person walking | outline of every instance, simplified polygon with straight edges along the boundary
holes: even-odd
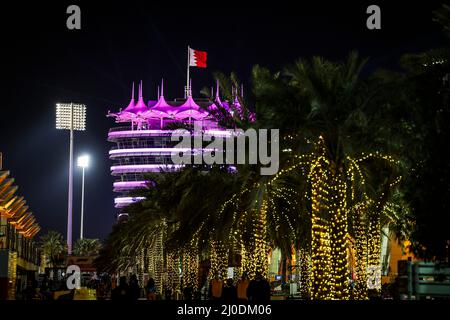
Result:
[[[156,289],[155,282],[153,278],[150,278],[147,283],[147,284],[145,288],[146,292],[147,300],[156,300]]]
[[[251,280],[247,289],[247,295],[249,300],[253,303],[266,303],[270,301],[271,289],[269,282],[264,278],[260,272],[257,272],[255,278],[256,279]]]
[[[125,276],[121,276],[119,280],[119,285],[117,286],[112,290],[111,299],[112,300],[120,301],[124,301],[131,300],[130,290]]]
[[[230,303],[228,304],[235,303],[237,300],[237,292],[236,288],[233,284],[233,280],[232,278],[228,278],[225,284],[222,289],[221,300],[225,303]]]
[[[132,274],[130,278],[129,291],[130,289],[130,298],[134,301],[138,300],[140,297],[141,289],[136,275],[134,274]]]
[[[246,273],[243,273],[241,278],[238,280],[237,285],[237,297],[240,302],[246,302],[248,301],[247,290],[250,282]]]
[[[216,275],[211,281],[210,289],[211,291],[211,299],[214,300],[220,300],[222,295],[223,281],[219,279],[218,275]]]
[[[170,287],[166,287],[164,291],[165,296],[165,300],[172,300],[172,289]]]
[[[183,291],[183,299],[186,300],[193,300],[193,288],[190,284],[189,286],[186,286]]]
[[[101,279],[101,280],[96,289],[96,292],[97,300],[106,300],[107,294],[107,285],[104,279]]]

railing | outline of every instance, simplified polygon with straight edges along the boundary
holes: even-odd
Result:
[[[114,158],[113,165],[130,165],[137,164],[135,165],[142,164],[174,164],[170,155],[160,155],[150,156],[146,155],[144,156],[134,156],[120,157]]]
[[[158,148],[173,147],[175,146],[179,143],[175,141],[166,140],[150,141],[144,141],[140,140],[135,142],[131,141],[127,141],[121,142],[117,145],[112,146],[110,150],[123,149],[130,149],[149,148]]]
[[[145,180],[145,174],[139,173],[127,173],[129,174],[124,174],[120,176],[120,180],[116,180],[115,182],[119,182],[136,181],[141,181]]]
[[[400,284],[403,282],[405,284],[400,286],[400,293],[407,294],[409,299],[416,298],[414,299],[419,299],[423,297],[450,297],[450,265],[439,265],[435,263],[427,262],[398,261],[405,265],[399,269],[399,276]],[[403,272],[400,271],[401,268]]]
[[[127,131],[132,130],[131,125],[129,126],[123,126],[117,127],[113,127],[109,129],[109,132],[122,131]]]
[[[419,298],[422,296],[445,296],[450,297],[450,266],[440,267],[433,263],[418,262],[414,264],[413,270],[414,276],[414,290],[417,297]]]
[[[128,131],[132,131],[136,133],[144,132],[165,133],[169,134],[177,130],[176,128],[170,129],[140,129],[133,128],[130,126],[121,126],[119,127],[113,127],[109,129],[110,134],[112,132]],[[203,132],[212,131],[216,132],[225,131],[224,129],[217,127],[210,126],[206,127],[202,126],[202,130]],[[181,129],[187,129],[185,128],[178,128]]]

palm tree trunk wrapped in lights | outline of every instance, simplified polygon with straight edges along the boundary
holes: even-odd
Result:
[[[154,278],[155,278],[155,258],[156,254],[154,245],[153,244],[151,242],[147,250],[148,269],[148,271],[149,277]]]
[[[331,259],[332,255],[331,250],[330,230],[327,221],[319,217],[313,217],[312,220],[312,271],[311,276],[312,286],[311,290],[312,298],[316,300],[329,300],[333,298],[333,283]]]
[[[250,237],[250,241],[247,245],[247,252],[249,253],[247,258],[248,268],[248,275],[251,280],[256,276],[257,273],[267,278],[269,266],[268,260],[268,256],[270,248],[267,241],[267,205],[266,200],[264,200],[259,210],[254,210],[254,217],[256,214],[256,219],[252,221],[251,225],[252,227],[252,233]]]
[[[300,294],[302,298],[306,299],[311,297],[311,279],[310,275],[311,273],[311,257],[306,249],[302,248],[303,249],[298,250],[298,257],[299,271],[299,276]]]
[[[172,251],[167,253],[166,257],[167,275],[167,279],[166,288],[174,292],[178,290],[180,282],[179,273],[179,257],[178,252]]]
[[[138,269],[137,276],[140,286],[144,286],[145,285],[144,282],[145,264],[145,248],[142,248],[139,250],[137,267]]]
[[[225,246],[222,241],[216,240],[210,240],[210,268],[208,278],[210,280],[216,278],[216,277],[223,280],[227,280],[228,256],[228,250],[226,250]]]
[[[183,288],[191,287],[193,290],[193,292],[197,292],[198,290],[199,279],[198,278],[199,267],[198,242],[196,238],[193,238],[189,243],[183,250],[182,266],[183,270]]]
[[[241,263],[240,261],[239,274],[241,275],[245,274],[249,276],[251,271],[250,260],[249,254],[244,244],[241,241],[240,247],[241,247],[240,251]]]
[[[327,172],[324,167],[327,163],[324,157],[318,157],[315,162],[311,165],[309,176],[311,180],[311,200],[312,214],[311,219],[312,223],[311,238],[311,249],[312,269],[311,278],[312,282],[311,293],[313,299],[327,300],[333,298],[334,294],[333,290],[334,282],[332,266],[331,229],[326,217],[328,209],[328,199],[327,195],[328,191],[325,187],[327,178]]]
[[[374,279],[380,279],[382,274],[376,274],[381,272],[381,235],[380,216],[380,212],[377,210],[369,209],[369,215],[368,238],[368,244],[367,248],[368,260],[367,267],[374,270]],[[379,293],[381,290],[381,282],[377,281],[369,288],[375,291]]]
[[[369,213],[369,226],[368,237],[369,241],[368,250],[368,264],[377,266],[381,264],[381,234],[380,219],[380,215],[378,212],[370,210]]]
[[[329,208],[331,215],[331,239],[332,261],[334,292],[334,299],[344,300],[349,299],[348,253],[347,250],[348,246],[347,219],[347,207],[346,203],[347,189],[347,185],[344,179],[342,172],[335,172],[335,170],[332,166],[331,170],[332,178],[332,182],[330,186],[332,200]]]
[[[256,270],[268,279],[268,255],[270,250],[270,246],[268,245],[267,234],[267,202],[268,201],[264,200],[258,217],[257,223],[255,226],[256,253],[257,261]]]
[[[367,243],[368,239],[366,223],[365,219],[365,215],[367,208],[365,204],[358,204],[354,209],[356,217],[355,216],[353,230],[354,228],[354,232],[355,268],[355,282],[353,292],[353,298],[357,300],[364,300],[368,299],[367,290]]]
[[[164,236],[164,222],[162,225],[156,236],[155,247],[155,279],[156,289],[158,293],[162,293],[163,291],[163,282],[164,260],[164,246],[163,242]]]
[[[157,293],[163,293],[164,279],[164,242],[165,224],[163,220],[157,228],[151,235],[146,248],[147,268],[148,276],[154,279]]]

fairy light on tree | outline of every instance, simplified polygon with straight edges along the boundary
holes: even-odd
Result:
[[[328,223],[323,215],[328,208],[325,194],[329,192],[324,188],[327,176],[323,166],[327,164],[325,158],[319,157],[311,166],[309,175],[311,186],[312,230],[311,247],[312,252],[311,257],[312,261],[311,278],[312,286],[311,290],[312,298],[323,300],[332,299],[334,295],[332,274],[333,274],[331,262],[332,255],[331,248],[330,228]]]
[[[367,284],[366,286],[367,278],[367,233],[366,226],[365,215],[367,208],[367,203],[363,202],[355,206],[353,213],[355,214],[354,223],[354,231],[355,243],[354,241],[355,249],[355,277],[354,298],[358,300],[365,300],[368,298],[367,293]]]
[[[182,279],[184,288],[190,287],[194,290],[192,291],[197,293],[198,289],[199,255],[198,246],[198,234],[197,231],[191,241],[187,244],[183,250],[182,263],[183,273],[183,277]]]
[[[180,280],[179,277],[179,262],[178,253],[175,251],[172,251],[168,252],[166,257],[167,275],[167,288],[173,292],[179,287]]]
[[[147,252],[148,272],[150,277],[154,278],[155,276],[155,258],[156,256],[155,247],[153,243],[150,243],[149,248],[148,246]]]
[[[261,274],[266,277],[268,277],[268,256],[269,248],[267,244],[267,201],[263,200],[260,211],[258,215],[258,219],[254,226],[255,251],[254,254],[255,264],[254,268],[255,272]]]
[[[209,274],[208,279],[210,280],[216,278],[216,277],[222,280],[226,280],[227,278],[228,259],[228,255],[224,245],[223,245],[221,241],[211,240],[210,243],[210,261],[211,265]]]
[[[347,250],[348,246],[347,239],[348,238],[347,229],[348,224],[347,219],[347,210],[346,199],[347,185],[342,181],[345,179],[340,172],[333,172],[333,169],[331,173],[332,177],[331,191],[335,200],[330,202],[330,210],[335,213],[331,217],[331,239],[332,261],[332,266],[334,281],[334,298],[340,300],[349,299],[348,263]]]
[[[299,260],[298,264],[300,265],[300,277],[299,281],[300,289],[300,293],[302,298],[306,298],[311,297],[311,276],[310,278],[311,270],[311,258],[309,254],[306,249],[303,248],[299,250]]]
[[[164,225],[165,225],[164,221],[163,221],[156,235],[155,244],[155,255],[154,259],[155,267],[154,271],[155,273],[155,281],[156,289],[158,293],[162,293],[163,291],[163,281],[164,259],[164,247],[163,243],[164,235]]]

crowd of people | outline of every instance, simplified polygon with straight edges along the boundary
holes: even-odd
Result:
[[[203,297],[206,299],[228,303],[247,302],[252,302],[257,303],[269,301],[271,296],[271,287],[268,281],[259,273],[257,273],[255,279],[250,280],[246,274],[243,274],[241,278],[235,282],[231,277],[224,281],[220,279],[218,275],[217,275],[208,283],[203,287],[203,291],[208,291]],[[201,299],[201,292],[193,292],[192,286],[184,289],[183,296],[183,300],[197,300]]]
[[[65,282],[59,281],[54,281],[46,276],[39,282],[35,279],[28,279],[24,288],[18,292],[17,293],[17,299],[22,300],[53,300],[53,293],[56,291],[62,291],[67,290]]]
[[[65,278],[56,280],[44,275],[39,281],[35,279],[28,279],[24,287],[20,288],[17,288],[16,295],[16,299],[21,300],[52,300],[56,299],[63,300],[72,300],[74,297],[74,290],[69,290],[67,287],[67,279]],[[107,294],[111,289],[111,278],[105,274],[99,277],[96,275],[92,276],[90,280],[82,283],[82,287],[96,291],[96,296],[99,300],[107,298]],[[55,297],[55,293],[60,293]]]
[[[233,279],[221,280],[217,275],[210,282],[205,282],[205,285],[201,291],[194,292],[193,287],[185,287],[181,296],[174,297],[172,290],[165,289],[162,296],[158,296],[155,280],[152,278],[148,279],[145,285],[141,287],[136,275],[132,274],[128,277],[122,276],[117,280],[107,275],[96,276],[86,283],[86,287],[95,290],[97,300],[135,301],[140,299],[155,300],[161,299],[170,300],[176,298],[181,298],[185,300],[196,300],[205,299],[227,303],[251,302],[258,303],[270,301],[271,292],[271,288],[269,283],[259,272],[253,280],[249,280],[248,276],[245,274],[235,283]],[[21,293],[21,299],[26,300],[54,300],[54,291],[67,291],[69,292],[58,296],[58,299],[64,299],[71,300],[74,296],[74,290],[68,290],[65,285],[64,281],[60,283],[61,288],[55,288],[55,284],[46,277],[39,283],[35,280],[28,280],[26,286]]]

